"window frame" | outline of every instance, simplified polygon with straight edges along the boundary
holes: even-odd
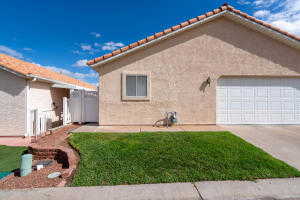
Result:
[[[125,101],[150,101],[150,82],[151,76],[150,72],[123,72],[122,75],[122,100]],[[127,76],[146,76],[147,78],[147,85],[146,83],[147,89],[147,95],[145,96],[127,96],[127,93],[126,88],[127,90],[126,84],[126,80]]]

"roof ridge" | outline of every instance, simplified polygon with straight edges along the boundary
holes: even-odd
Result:
[[[215,15],[224,11],[229,11],[239,15],[247,19],[257,23],[287,36],[295,40],[300,41],[300,37],[297,36],[272,25],[249,15],[248,14],[237,9],[227,3],[223,3],[220,7],[191,19],[185,21],[169,28],[165,29],[164,31],[158,32],[152,35],[123,47],[101,56],[88,61],[86,65],[92,65],[104,60],[110,58],[134,48],[147,43],[153,40],[161,37],[175,31],[205,19],[206,18]]]

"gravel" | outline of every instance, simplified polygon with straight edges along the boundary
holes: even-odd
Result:
[[[34,171],[30,174],[26,176],[22,177],[18,176],[18,174],[14,174],[7,176],[7,177],[0,181],[0,189],[21,189],[28,188],[47,187],[54,187],[58,185],[63,179],[59,177],[58,178],[50,179],[46,177],[51,173],[56,172],[63,172],[62,165],[57,163],[56,161],[53,161],[53,164],[38,171]]]
[[[72,152],[69,156],[69,160],[72,164],[69,169],[62,169],[62,164],[57,163],[54,159],[52,164],[38,171],[34,171],[30,174],[21,178],[17,173],[8,176],[0,180],[0,189],[17,189],[32,188],[47,187],[64,186],[67,180],[71,180],[72,173],[76,168],[77,163],[79,159],[78,155],[70,146],[67,141],[68,131],[72,130],[81,126],[81,125],[72,124],[59,129],[50,135],[44,136],[46,137],[39,138],[37,142],[30,145],[36,148],[42,147],[53,148],[59,148]],[[47,178],[48,175],[54,172],[58,172],[62,173],[62,177],[51,179]],[[35,164],[39,161],[35,161],[33,163]]]

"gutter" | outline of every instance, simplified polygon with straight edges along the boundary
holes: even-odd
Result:
[[[59,87],[63,88],[64,85],[66,86],[65,88],[68,89],[82,89],[92,91],[92,89],[87,88],[71,84],[66,83],[64,82],[51,79],[45,78],[40,77],[35,75],[30,74],[25,77],[27,77],[31,79],[33,81],[34,81],[38,80],[47,82],[55,84]]]
[[[47,82],[56,84],[63,88],[64,84],[65,85],[67,89],[83,89],[89,91],[93,91],[92,89],[79,86],[67,83],[61,81],[57,81],[52,79],[44,78],[31,74],[25,75],[16,71],[10,69],[1,65],[0,64],[0,69],[4,70],[5,71],[13,74],[22,78],[24,78],[28,80],[33,81],[39,80]]]
[[[5,70],[3,71],[9,72],[16,75],[17,76],[24,78],[28,77],[27,76],[21,73],[17,72],[13,70],[11,70],[1,65],[0,64],[0,69]]]

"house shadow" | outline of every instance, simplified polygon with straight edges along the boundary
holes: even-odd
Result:
[[[3,75],[3,78],[1,75],[0,86],[0,92],[6,93],[8,95],[13,97],[14,98],[21,95],[22,95],[23,92],[25,97],[26,84],[26,80],[16,75],[6,71],[0,69],[0,73],[4,74]],[[12,83],[11,81],[13,80],[14,82]]]

